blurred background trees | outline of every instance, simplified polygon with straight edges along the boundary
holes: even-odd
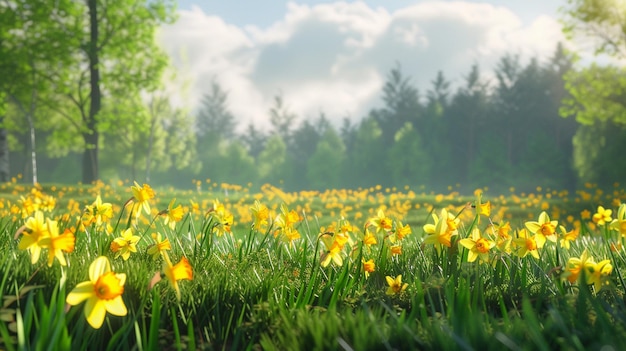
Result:
[[[490,76],[477,63],[453,86],[444,72],[438,72],[429,89],[422,95],[413,83],[433,75],[423,71],[419,77],[408,76],[398,64],[391,69],[380,92],[381,105],[356,119],[343,118],[343,125],[332,124],[340,116],[298,116],[290,110],[289,103],[279,93],[269,111],[258,111],[267,115],[270,126],[249,125],[239,129],[239,118],[229,110],[229,94],[215,80],[196,108],[186,110],[172,106],[165,88],[166,57],[154,42],[154,31],[160,24],[174,21],[173,2],[153,1],[90,0],[86,2],[22,0],[0,5],[0,112],[0,182],[18,174],[39,182],[89,182],[97,179],[150,181],[178,187],[191,187],[194,180],[260,185],[267,182],[288,190],[369,187],[374,185],[423,187],[436,192],[453,188],[470,191],[483,185],[502,192],[512,187],[524,191],[540,186],[556,189],[573,189],[588,181],[611,185],[626,173],[626,162],[620,157],[626,138],[626,75],[621,67],[606,65],[577,66],[577,57],[557,44],[552,57],[542,61],[537,58],[524,62],[514,55],[504,55]],[[565,31],[573,38],[581,34],[605,38],[617,28],[613,14],[604,10],[610,2],[571,0],[565,10]],[[626,47],[623,37],[598,42],[597,52],[622,58]],[[593,32],[606,27],[605,33]]]

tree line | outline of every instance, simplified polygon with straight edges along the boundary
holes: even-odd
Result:
[[[85,2],[25,0],[0,3],[0,22],[9,24],[0,29],[0,74],[8,78],[0,82],[0,181],[16,174],[46,182],[88,182],[98,179],[129,179],[190,188],[193,180],[259,185],[270,182],[287,190],[337,188],[422,186],[433,191],[446,191],[449,186],[469,190],[483,185],[503,192],[511,187],[524,191],[541,186],[556,189],[573,189],[588,181],[608,186],[625,174],[626,163],[621,156],[626,134],[620,78],[625,76],[619,68],[593,66],[575,69],[576,56],[557,45],[552,57],[524,62],[514,54],[500,58],[489,80],[475,64],[454,89],[445,74],[440,71],[424,93],[415,88],[415,79],[397,65],[389,71],[381,92],[382,106],[355,120],[345,117],[339,126],[323,113],[318,116],[296,116],[282,96],[278,95],[268,113],[270,129],[251,124],[238,129],[238,118],[229,109],[228,93],[214,80],[195,112],[171,106],[166,88],[167,58],[154,42],[154,31],[159,25],[175,21],[173,3],[163,1],[89,0]],[[565,30],[572,34],[574,24],[588,23],[589,15],[581,20],[574,0]]]

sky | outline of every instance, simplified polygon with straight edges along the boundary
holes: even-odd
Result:
[[[506,54],[518,54],[525,65],[533,56],[544,63],[554,52],[558,42],[565,42],[559,22],[559,7],[565,5],[565,0],[470,0],[463,1],[427,0],[314,1],[244,0],[215,1],[179,0],[177,22],[159,29],[159,40],[170,57],[177,76],[167,87],[175,104],[196,112],[203,95],[209,94],[212,82],[217,82],[228,94],[228,107],[235,117],[241,130],[251,123],[261,130],[269,130],[269,112],[277,95],[281,96],[288,110],[296,114],[299,120],[315,120],[322,114],[338,125],[345,117],[358,122],[373,108],[383,108],[382,88],[391,69],[399,67],[424,98],[439,70],[456,87],[460,86],[472,65],[477,64],[485,80],[493,80],[493,72],[499,59]]]

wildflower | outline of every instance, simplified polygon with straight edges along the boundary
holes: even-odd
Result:
[[[404,237],[412,233],[412,231],[409,225],[408,224],[404,225],[401,221],[398,221],[395,228],[394,235],[390,238],[393,243],[397,240],[403,240]]]
[[[147,184],[143,184],[143,186],[139,186],[139,185],[135,180],[134,184],[131,188],[134,200],[136,201],[138,206],[144,209],[145,213],[149,215],[151,210],[149,201],[155,197],[155,193],[151,187]],[[140,212],[137,208],[136,215],[138,217]]]
[[[95,201],[90,205],[85,206],[83,221],[84,225],[87,226],[94,224],[97,226],[101,226],[103,223],[107,223],[111,220],[113,216],[113,212],[111,203],[103,203],[99,194]]]
[[[377,216],[368,220],[369,224],[375,227],[377,232],[390,231],[392,228],[392,220],[389,218],[385,216],[383,209],[379,209],[377,213]]]
[[[328,234],[322,234],[320,238],[328,250],[322,254],[321,261],[321,265],[326,268],[331,261],[331,260],[338,266],[342,266],[343,260],[341,253],[345,245],[349,240],[348,236],[341,233],[337,233],[336,235],[332,236]]]
[[[513,242],[517,248],[517,255],[522,258],[529,254],[531,254],[534,258],[539,259],[539,254],[537,249],[539,248],[537,241],[536,242],[537,235],[531,237],[526,229],[521,229],[518,234],[518,238],[513,239]]]
[[[402,253],[402,246],[398,245],[395,245],[390,247],[390,251],[392,255],[401,255]]]
[[[170,283],[173,287],[176,293],[177,299],[180,300],[181,296],[180,289],[178,285],[179,280],[193,280],[193,273],[192,268],[188,260],[184,256],[177,264],[173,265],[167,256],[163,264],[163,270],[166,276]]]
[[[608,276],[612,273],[613,267],[608,259],[588,266],[589,275],[585,277],[587,278],[587,284],[594,284],[594,291],[596,292],[600,291],[602,287],[608,285]]]
[[[370,273],[374,272],[375,270],[375,264],[372,258],[366,261],[364,260],[366,259],[362,259],[363,269],[365,273],[365,277],[368,278]]]
[[[595,264],[593,258],[589,256],[587,250],[585,249],[579,258],[575,257],[570,257],[567,262],[565,272],[565,276],[567,280],[571,283],[575,283],[581,275],[579,274],[591,266]]]
[[[584,209],[580,214],[581,215],[581,219],[591,219],[591,213],[588,209]]]
[[[43,212],[39,211],[36,211],[33,217],[28,218],[23,228],[19,230],[16,236],[22,233],[22,238],[17,246],[21,250],[28,250],[31,256],[31,263],[34,264],[39,260],[41,249],[44,248],[46,243],[41,241],[42,239],[49,237],[49,228],[44,218]]]
[[[610,224],[610,228],[615,231],[619,232],[622,237],[626,237],[626,204],[621,204],[618,209],[617,216]]]
[[[610,209],[606,209],[602,206],[598,206],[597,211],[592,217],[592,221],[598,225],[605,225],[606,223],[610,223],[612,220],[611,216],[612,214],[612,210]]]
[[[48,259],[47,263],[49,267],[52,267],[55,256],[63,267],[67,265],[63,251],[68,253],[73,252],[75,244],[75,235],[68,229],[66,229],[63,234],[59,235],[59,229],[58,231],[57,221],[53,221],[48,219],[47,222],[49,236],[41,240],[42,246],[48,247]]]
[[[132,252],[137,252],[136,247],[137,242],[140,240],[140,236],[133,235],[131,227],[122,232],[121,236],[113,240],[109,248],[116,254],[115,258],[122,256],[123,260],[127,260]]]
[[[377,240],[375,236],[366,228],[365,230],[365,234],[363,238],[363,243],[368,247],[372,245],[376,245],[377,244]]]
[[[559,226],[559,230],[561,233],[562,237],[560,240],[560,246],[568,250],[570,249],[570,243],[576,240],[579,234],[579,230],[578,228],[574,228],[574,229],[568,232],[565,228],[564,226]]]
[[[458,243],[469,250],[468,255],[468,262],[474,262],[478,257],[481,262],[489,262],[489,250],[495,246],[495,242],[482,237],[478,228],[473,228],[470,238],[465,238],[460,240]]]
[[[433,244],[438,252],[444,246],[451,247],[451,236],[458,234],[456,227],[456,221],[449,218],[450,215],[446,209],[441,209],[441,217],[439,217],[433,213],[434,224],[426,224],[423,228],[427,235],[424,241],[425,244]]]
[[[394,278],[390,276],[386,276],[386,279],[388,286],[386,293],[386,294],[391,296],[392,295],[400,294],[401,293],[407,289],[408,285],[407,283],[402,284],[402,275],[399,275]]]
[[[300,220],[298,213],[294,210],[289,211],[286,205],[282,203],[281,207],[281,211],[276,218],[275,222],[279,228],[283,228],[293,226]]]
[[[268,222],[269,218],[269,210],[266,206],[262,204],[256,199],[254,205],[250,207],[251,213],[252,211],[254,221],[252,226],[259,231],[264,231],[269,224]]]
[[[79,283],[67,296],[66,301],[69,305],[75,306],[86,300],[84,314],[89,324],[96,329],[100,328],[107,312],[117,316],[123,316],[127,314],[127,310],[121,296],[124,291],[124,286],[126,278],[125,274],[112,272],[109,261],[106,257],[101,256],[92,262],[89,268],[89,281]]]
[[[531,233],[535,234],[535,240],[537,244],[538,248],[542,248],[547,240],[554,242],[557,240],[556,233],[556,228],[558,224],[558,221],[551,221],[547,213],[544,211],[539,214],[538,221],[529,221],[525,223],[525,226]]]
[[[300,234],[298,230],[292,227],[285,227],[283,231],[284,236],[289,245],[292,245],[294,241],[300,238]]]
[[[166,250],[171,250],[171,244],[168,238],[162,239],[162,235],[159,233],[152,233],[152,237],[155,242],[156,243],[148,248],[147,253],[152,256],[155,260],[162,255],[167,255]]]
[[[164,225],[169,226],[171,230],[175,230],[176,223],[181,221],[184,214],[184,210],[181,204],[174,208],[175,198],[170,201],[167,210],[161,212],[166,215],[164,219]]]
[[[223,236],[225,234],[231,234],[231,227],[234,221],[233,214],[226,210],[225,206],[216,199],[213,204],[213,208],[210,213],[215,222],[213,227],[213,231],[219,236]]]

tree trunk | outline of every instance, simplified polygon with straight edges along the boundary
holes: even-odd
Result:
[[[98,147],[99,135],[97,121],[97,115],[101,108],[101,93],[99,83],[100,84],[98,36],[97,0],[88,0],[88,5],[90,21],[90,41],[87,48],[88,52],[87,54],[89,62],[90,78],[90,107],[86,122],[87,132],[82,134],[85,144],[85,148],[83,156],[83,184],[89,184],[99,179],[98,158]]]
[[[8,182],[10,177],[9,158],[8,140],[7,139],[8,134],[6,128],[0,128],[0,182]],[[1,123],[5,117],[0,117],[0,121]]]

